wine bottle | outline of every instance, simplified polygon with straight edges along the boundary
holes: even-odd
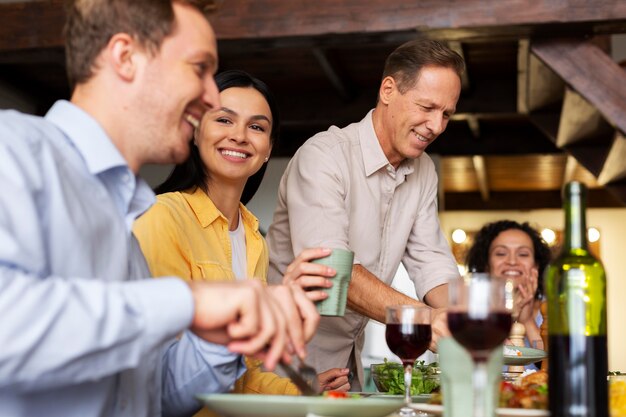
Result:
[[[548,267],[545,274],[546,293],[548,305],[549,372],[549,404],[551,417],[608,417],[608,395],[607,383],[608,363],[607,352],[606,279],[603,265],[589,251],[586,238],[586,187],[578,182],[569,182],[564,189],[565,234],[561,253]]]

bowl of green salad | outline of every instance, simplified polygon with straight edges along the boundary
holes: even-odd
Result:
[[[372,377],[377,390],[384,393],[396,395],[404,395],[404,369],[401,363],[388,361],[385,357],[384,363],[372,364],[370,368]],[[425,364],[425,361],[415,361],[413,368],[411,390],[411,395],[429,394],[439,392],[440,386],[440,370],[437,363]]]

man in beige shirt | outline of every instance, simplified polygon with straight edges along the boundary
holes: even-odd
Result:
[[[414,283],[418,298],[433,308],[433,345],[447,330],[444,308],[447,304],[447,281],[458,276],[458,270],[448,244],[440,229],[437,213],[437,177],[433,162],[424,151],[444,130],[459,98],[464,64],[460,56],[440,43],[429,40],[416,40],[402,45],[389,56],[385,65],[376,106],[363,120],[341,129],[334,126],[310,138],[298,151],[290,162],[281,180],[277,207],[268,234],[270,257],[269,281],[279,283],[290,260],[304,248],[318,246],[349,249],[355,252],[354,266],[348,295],[348,310],[344,317],[323,317],[317,333],[309,345],[309,361],[318,369],[347,366],[357,372],[351,388],[359,390],[364,380],[360,356],[364,340],[363,332],[369,318],[385,323],[385,306],[397,304],[423,304],[393,289],[390,285],[401,261]],[[303,276],[297,282],[305,288],[332,286],[332,279]],[[310,298],[319,299],[320,291],[311,291]]]

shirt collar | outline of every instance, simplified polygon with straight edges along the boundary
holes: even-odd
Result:
[[[127,167],[127,163],[99,123],[90,115],[82,109],[67,100],[58,100],[47,113],[45,118],[62,130],[83,158],[90,173],[96,175],[115,167]]]
[[[215,205],[208,195],[199,187],[195,187],[195,189],[190,189],[181,193],[190,206],[192,210],[195,214],[203,228],[207,227],[219,218],[225,218]],[[244,205],[240,203],[240,211],[244,224],[256,231],[258,230],[259,224],[258,220]]]
[[[69,101],[59,99],[47,113],[45,117],[48,121],[55,125],[62,131],[84,160],[88,170],[93,175],[102,178],[108,183],[106,179],[113,176],[118,178],[122,175],[134,176],[126,161],[115,146],[100,124],[89,114]],[[142,179],[135,176],[136,183],[131,187],[132,191],[129,195],[125,195],[123,212],[128,215],[129,222],[148,209],[155,202],[155,196],[147,183]]]
[[[383,167],[387,166],[389,162],[384,153],[375,132],[373,124],[373,110],[370,110],[358,126],[360,144],[365,171],[366,176],[369,176]]]
[[[393,167],[388,160],[384,152],[376,135],[373,124],[373,108],[359,124],[358,128],[359,132],[359,137],[366,176],[368,177],[379,170],[384,167]],[[401,162],[395,172],[405,176],[411,174],[414,170],[414,161],[408,159]]]

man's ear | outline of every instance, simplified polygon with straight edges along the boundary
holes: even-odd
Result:
[[[384,104],[388,104],[390,99],[393,94],[397,92],[397,85],[395,79],[391,76],[387,76],[382,80],[379,91],[379,100]]]
[[[113,36],[108,43],[106,49],[106,58],[111,69],[121,78],[126,81],[132,81],[136,73],[138,64],[140,60],[139,55],[143,50],[131,36],[125,33],[118,33]]]

